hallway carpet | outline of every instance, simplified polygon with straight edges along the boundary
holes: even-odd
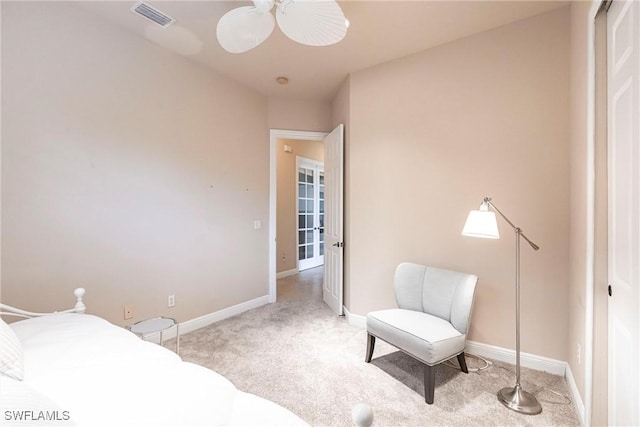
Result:
[[[465,374],[451,367],[440,365],[436,368],[435,403],[428,406],[424,400],[422,365],[386,343],[378,341],[371,364],[364,363],[366,331],[350,325],[344,318],[335,316],[322,300],[322,267],[278,280],[278,301],[181,336],[181,355],[184,360],[206,366],[225,376],[240,389],[269,399],[291,410],[313,426],[351,426],[351,410],[357,403],[367,403],[374,412],[374,426],[522,426],[579,425],[573,406],[560,395],[568,395],[567,383],[562,377],[522,368],[522,387],[537,396],[543,407],[543,413],[535,416],[522,415],[505,408],[497,401],[496,393],[500,388],[515,385],[514,366],[498,362],[479,372]],[[470,369],[481,364],[476,358],[467,357],[467,363]]]

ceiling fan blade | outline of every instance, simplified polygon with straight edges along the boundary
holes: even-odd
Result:
[[[275,21],[272,14],[268,12],[264,13],[260,13],[254,6],[246,6],[237,8],[231,10],[221,17],[218,23],[216,31],[218,41],[225,50],[231,53],[240,53],[245,52],[256,47],[266,40],[272,32],[275,26]]]
[[[312,46],[324,46],[334,44],[340,41],[345,37],[347,30],[346,20],[343,12],[339,5],[333,0],[285,0],[277,7],[276,18],[279,26],[284,34],[293,40],[299,43]]]

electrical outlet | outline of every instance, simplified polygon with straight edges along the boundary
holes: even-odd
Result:
[[[576,353],[577,363],[580,364],[581,364],[581,347],[579,343],[578,342],[576,349]]]
[[[174,296],[173,294],[168,296],[168,307],[174,307],[175,305],[175,294]]]
[[[132,305],[125,305],[124,308],[124,319],[127,320],[132,319],[134,316],[134,309]]]

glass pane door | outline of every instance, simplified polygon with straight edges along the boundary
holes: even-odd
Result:
[[[298,213],[298,269],[303,270],[324,264],[324,173],[321,163],[299,158],[298,175],[298,195],[297,199]]]
[[[318,240],[319,244],[319,255],[324,257],[324,226],[325,204],[325,200],[324,193],[325,195],[324,178],[324,171],[319,171],[319,187],[318,202],[319,206],[318,213],[318,232],[319,236]]]

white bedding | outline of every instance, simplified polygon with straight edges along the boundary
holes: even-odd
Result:
[[[222,376],[206,368],[182,361],[176,354],[158,345],[140,340],[137,336],[100,318],[84,314],[57,314],[12,323],[11,327],[19,338],[24,350],[24,378],[22,382],[0,375],[0,425],[24,425],[5,415],[7,410],[57,411],[67,411],[69,419],[53,423],[53,425],[100,426],[193,426],[246,425],[274,426],[307,425],[304,421],[286,409],[268,400],[237,390],[233,384]]]

